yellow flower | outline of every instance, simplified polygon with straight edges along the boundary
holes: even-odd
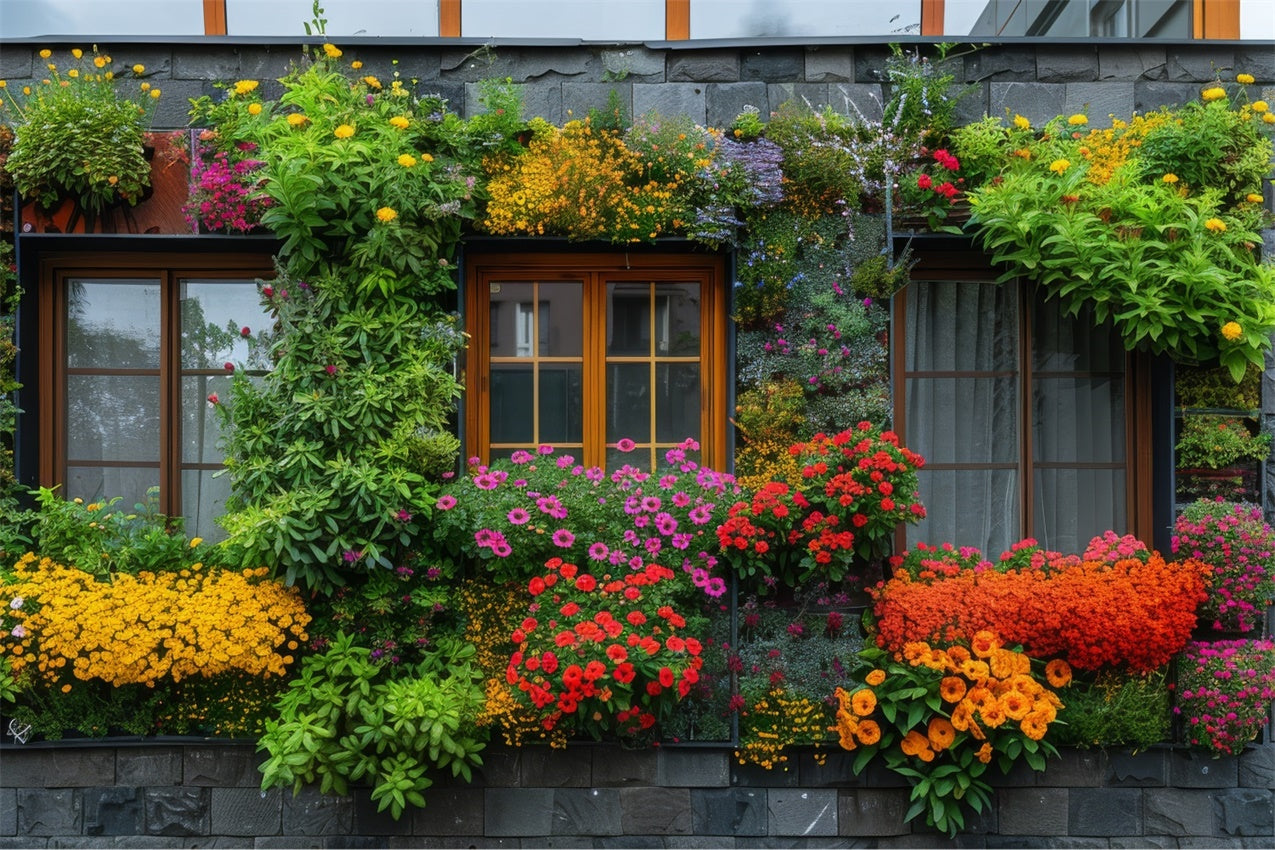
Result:
[[[0,89],[8,88],[7,87],[7,81],[4,80],[0,80]]]
[[[140,90],[144,92],[149,91],[151,87],[149,83],[145,82],[140,84]]]
[[[296,113],[292,113],[287,116],[287,121],[291,127],[299,127],[307,123],[309,119],[304,114]]]
[[[74,58],[78,60],[83,57],[83,51],[79,48],[75,48],[71,50],[71,52]]]
[[[344,139],[352,137],[355,132],[355,128],[348,124],[341,124],[335,128],[334,133],[335,137],[339,139]]]
[[[342,55],[342,51],[334,45],[330,43],[325,43],[323,46],[323,51],[328,58],[338,58]]]
[[[351,68],[354,70],[360,70],[363,66],[363,62],[359,60],[355,60],[351,62]]]
[[[150,97],[153,99],[158,99],[161,95],[161,90],[157,88],[150,90]]]
[[[46,48],[39,51],[39,56],[44,59],[48,59],[51,55],[51,50]]]
[[[132,66],[133,73],[139,75],[145,72],[145,66],[139,63]]]
[[[1224,221],[1218,218],[1215,217],[1207,219],[1204,226],[1210,231],[1219,233],[1226,231],[1227,227]]]
[[[1254,112],[1263,113],[1269,109],[1269,106],[1267,102],[1263,100],[1258,100],[1251,103],[1251,108]]]
[[[1013,123],[1015,127],[1021,130],[1027,130],[1031,128],[1030,120],[1020,114],[1016,114],[1013,119]]]
[[[1031,150],[1025,148],[1021,148],[1014,151],[1012,155],[1026,160],[1030,160],[1032,156]]]
[[[78,69],[70,69],[67,73],[68,77],[75,78],[79,77],[79,73]]]
[[[247,94],[258,88],[259,82],[255,80],[241,80],[236,82],[233,88],[234,94],[239,95]]]
[[[863,717],[871,715],[876,708],[877,702],[875,694],[870,690],[865,688],[854,693],[851,698],[851,705],[853,710],[858,716]]]
[[[1165,183],[1170,184],[1174,184],[1180,181],[1179,180],[1178,176],[1172,173],[1167,173],[1163,175],[1162,180]]]
[[[1249,193],[1245,199],[1252,203],[1261,203],[1263,200],[1263,196],[1259,194],[1255,193]]]
[[[1264,123],[1271,124],[1275,124],[1275,113],[1267,112],[1262,115],[1262,119]]]
[[[1078,113],[1071,115],[1068,119],[1068,124],[1074,126],[1082,125],[1088,122],[1087,116],[1083,114]]]
[[[1239,340],[1243,335],[1242,327],[1237,322],[1231,321],[1224,324],[1221,329],[1221,335],[1227,340],[1233,342]]]
[[[395,116],[388,120],[391,125],[398,129],[406,129],[409,125],[409,119],[403,116]]]
[[[398,164],[406,168],[411,168],[417,164],[417,159],[410,154],[405,153],[400,155],[397,159]]]
[[[106,58],[99,56],[94,57],[93,63],[95,67],[100,68],[98,69],[105,67],[106,63]]]
[[[886,677],[885,671],[880,669],[873,669],[865,678],[865,683],[875,687],[885,681]]]
[[[1202,91],[1201,98],[1206,102],[1210,102],[1221,99],[1226,97],[1225,89],[1215,86]]]
[[[421,161],[427,163],[431,162],[435,159],[430,154],[426,153],[422,153],[420,156]]]
[[[380,90],[382,88],[382,84],[377,77],[371,75],[363,77],[363,82],[371,88]]]
[[[262,104],[258,103],[253,103],[248,106],[248,110],[249,114],[255,116],[261,114],[263,109]]]
[[[1236,76],[1236,81],[1241,84],[1247,85],[1255,83],[1255,79],[1252,75],[1245,73],[1241,73]]]
[[[392,207],[381,207],[376,212],[377,219],[383,223],[387,223],[395,219],[398,214]]]
[[[1049,167],[1050,171],[1061,174],[1067,170],[1070,166],[1070,162],[1065,159],[1058,159],[1053,161]]]
[[[190,540],[189,545],[190,548],[195,548],[203,542],[203,538],[199,537],[195,537]]]

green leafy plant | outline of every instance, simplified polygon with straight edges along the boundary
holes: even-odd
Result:
[[[1250,364],[1239,383],[1233,381],[1228,371],[1219,367],[1207,368],[1180,364],[1175,370],[1174,381],[1178,406],[1185,408],[1206,408],[1251,411],[1260,408],[1262,370]]]
[[[1272,435],[1267,433],[1254,434],[1242,418],[1201,414],[1184,415],[1176,447],[1178,468],[1195,468],[1224,469],[1237,463],[1265,461],[1270,453]]]
[[[1112,670],[1099,671],[1095,674],[1075,678],[1068,690],[1063,723],[1057,724],[1055,742],[1058,746],[1091,747],[1127,747],[1136,752],[1170,739],[1171,714],[1167,667],[1147,673],[1134,673]]]

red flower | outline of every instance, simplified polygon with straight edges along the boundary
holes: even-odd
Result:
[[[933,185],[933,179],[927,174],[922,173],[917,180],[917,186],[921,189],[930,189]]]
[[[543,593],[546,588],[546,582],[540,576],[535,576],[530,579],[528,587],[529,593],[533,596],[537,596]]]
[[[658,675],[658,679],[661,686],[666,688],[672,686],[675,680],[674,674],[670,668],[665,666],[660,669]]]

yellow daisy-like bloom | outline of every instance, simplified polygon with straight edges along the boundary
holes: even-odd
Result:
[[[410,124],[409,119],[404,116],[395,116],[389,119],[389,123],[397,129],[406,129]]]
[[[258,103],[253,103],[248,106],[248,111],[250,115],[260,115],[263,110],[262,104]]]
[[[100,56],[95,56],[93,62],[94,66],[98,68],[103,68],[107,64],[105,58]]]
[[[0,89],[8,88],[7,87],[7,81],[4,80],[0,80]]]
[[[1086,115],[1078,113],[1071,115],[1068,119],[1068,124],[1074,126],[1082,125],[1089,123]]]
[[[371,88],[380,90],[382,88],[382,84],[377,77],[369,75],[362,78],[362,81]]]
[[[420,161],[427,163],[432,162],[434,159],[431,154],[425,153],[420,154]]]
[[[1204,90],[1201,93],[1201,98],[1206,102],[1211,102],[1227,97],[1224,88],[1214,86]]]
[[[411,168],[417,164],[417,159],[410,154],[405,153],[400,155],[397,159],[398,164],[406,168]]]
[[[1227,340],[1233,342],[1239,340],[1243,335],[1243,330],[1240,324],[1234,321],[1231,321],[1224,324],[1221,329],[1221,335]]]
[[[139,63],[132,66],[132,70],[134,74],[142,74],[145,70],[145,66]]]
[[[74,48],[71,52],[74,58],[78,60],[83,57],[83,53],[82,49]]]
[[[70,69],[67,73],[68,77],[75,78],[79,77],[79,73],[78,69]]]
[[[40,50],[39,55],[42,59],[46,59],[50,58],[51,54],[51,50],[45,49]]]
[[[1236,76],[1236,81],[1241,84],[1247,85],[1255,83],[1255,79],[1252,75],[1245,73],[1241,73]]]
[[[1161,179],[1164,183],[1171,184],[1175,184],[1179,182],[1178,176],[1172,173],[1165,173]]]
[[[383,223],[387,223],[395,219],[398,214],[392,207],[381,207],[375,213],[378,220]]]
[[[1275,113],[1267,112],[1262,115],[1262,122],[1269,124],[1275,124]]]
[[[342,51],[334,45],[330,43],[325,43],[323,46],[323,51],[328,58],[338,58],[342,55]]]
[[[952,703],[957,703],[966,696],[967,691],[967,687],[964,679],[958,676],[949,676],[943,678],[940,683],[940,696],[945,702]]]
[[[310,120],[304,114],[298,113],[292,113],[287,116],[287,121],[289,125],[295,128],[301,127]]]
[[[1264,113],[1270,108],[1267,102],[1263,100],[1256,100],[1249,105],[1253,112]]]
[[[355,129],[352,125],[346,124],[341,124],[335,128],[333,132],[335,137],[339,139],[346,139],[351,137],[355,134]]]
[[[351,62],[351,68],[354,70],[360,70],[363,66],[363,62],[360,60],[355,60]]]
[[[1227,225],[1219,218],[1214,217],[1206,220],[1204,227],[1212,232],[1220,233],[1226,231]]]
[[[255,90],[259,87],[259,81],[253,80],[241,80],[236,82],[233,88],[234,94],[239,95],[247,94]]]
[[[886,678],[886,674],[884,670],[878,669],[873,669],[865,678],[865,683],[871,686],[877,686],[884,682]]]
[[[150,97],[153,99],[158,99],[161,95],[161,90],[157,88],[150,90]]]
[[[150,83],[144,82],[140,84],[140,90],[144,92],[149,91],[151,87]]]
[[[1027,130],[1031,128],[1030,120],[1020,114],[1016,114],[1013,119],[1013,123],[1015,127],[1021,130]]]
[[[1049,169],[1050,171],[1061,174],[1067,170],[1070,166],[1070,162],[1065,159],[1057,159],[1050,164]]]

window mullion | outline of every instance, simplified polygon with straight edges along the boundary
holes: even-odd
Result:
[[[1020,537],[1035,537],[1035,532],[1035,471],[1033,463],[1033,415],[1032,326],[1034,318],[1034,305],[1030,293],[1031,287],[1019,279],[1014,279],[1018,294],[1019,336],[1019,376],[1020,408],[1019,421],[1021,454],[1020,479],[1020,511]]]
[[[582,426],[584,438],[584,458],[586,465],[606,466],[606,380],[607,364],[606,342],[607,320],[606,287],[600,272],[587,272],[581,275],[583,284],[582,315],[583,386],[585,399],[594,399],[593,404],[586,401],[582,415]]]
[[[182,510],[180,487],[181,469],[181,373],[180,350],[181,329],[180,288],[175,273],[165,270],[159,274],[161,291],[160,320],[160,409],[160,509],[166,516],[181,516]]]

